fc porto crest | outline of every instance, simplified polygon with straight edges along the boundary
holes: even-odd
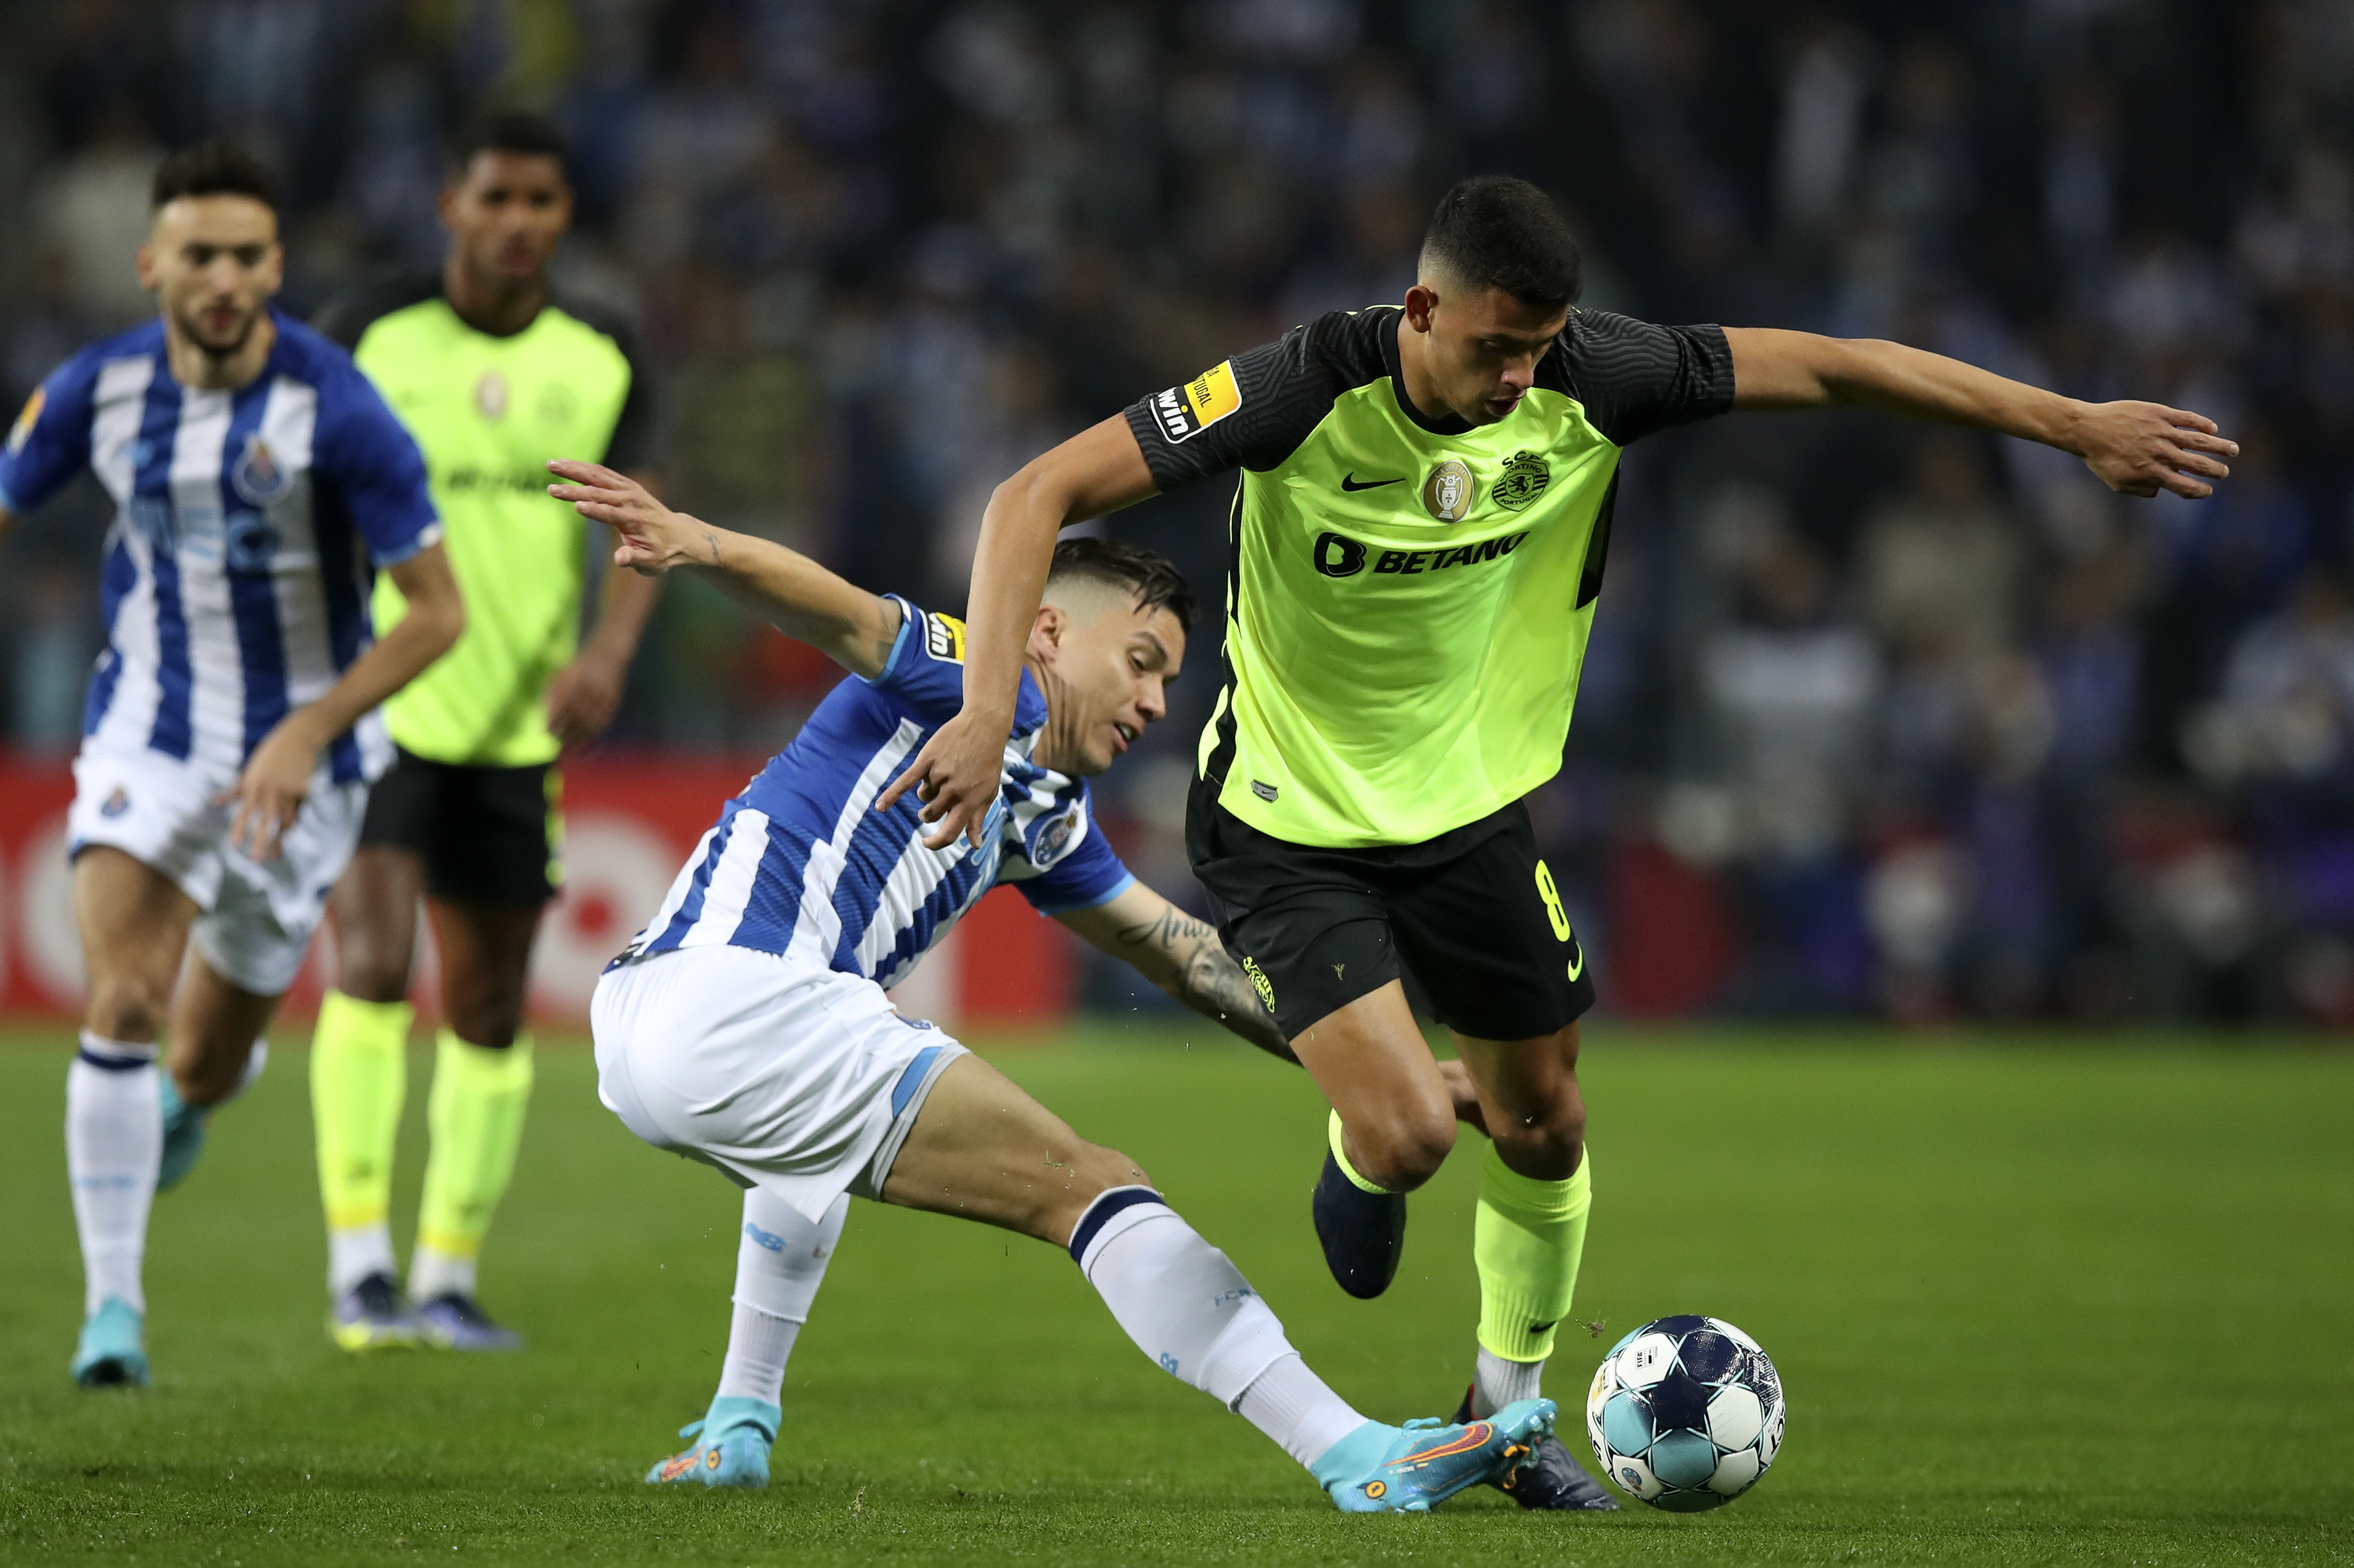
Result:
[[[505,376],[497,369],[485,370],[473,387],[473,399],[479,411],[484,418],[495,421],[504,418],[507,412],[511,402],[511,387]]]
[[[256,507],[264,507],[285,495],[292,482],[292,471],[277,459],[260,434],[249,436],[244,449],[230,469],[231,484],[239,495]]]
[[[1075,800],[1062,811],[1045,820],[1036,835],[1029,859],[1042,870],[1055,864],[1072,847],[1080,827],[1081,809]]]
[[[1550,484],[1550,470],[1543,458],[1533,452],[1522,451],[1506,460],[1490,493],[1497,504],[1509,511],[1517,512],[1528,506],[1543,493]]]
[[[1426,477],[1420,493],[1423,504],[1433,517],[1446,524],[1460,521],[1471,508],[1476,494],[1476,482],[1468,466],[1460,461],[1450,459],[1437,464]]]

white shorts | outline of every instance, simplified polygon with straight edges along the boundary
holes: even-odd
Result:
[[[201,910],[190,936],[214,972],[245,991],[268,997],[282,994],[296,978],[332,889],[355,851],[368,793],[364,783],[334,783],[322,769],[275,860],[255,862],[228,840],[235,808],[212,801],[236,780],[151,750],[127,752],[85,747],[73,764],[77,789],[68,818],[69,855],[97,844],[119,849],[173,881]]]
[[[743,1185],[765,1187],[817,1224],[842,1193],[878,1199],[893,1162],[939,1074],[966,1049],[934,1025],[900,1015],[878,985],[866,979],[747,948],[706,945],[665,952],[607,971],[596,986],[590,1012],[601,1102],[652,1146],[704,1160]]]

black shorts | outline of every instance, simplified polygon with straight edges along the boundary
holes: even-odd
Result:
[[[394,846],[417,852],[424,863],[426,890],[430,896],[508,906],[536,906],[551,898],[560,884],[560,776],[552,766],[475,767],[436,762],[399,749],[394,766],[372,786],[360,835],[361,846]]]
[[[1596,995],[1582,950],[1549,870],[1538,857],[1528,811],[1520,801],[1421,844],[1356,849],[1303,847],[1266,835],[1217,803],[1214,785],[1197,779],[1189,802],[1187,839],[1192,869],[1207,892],[1224,942],[1268,1001],[1287,1039],[1388,982],[1412,975],[1440,1022],[1476,1039],[1519,1040],[1553,1033],[1590,1010]]]

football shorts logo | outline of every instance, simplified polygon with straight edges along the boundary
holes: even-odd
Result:
[[[11,455],[20,451],[29,438],[45,406],[46,387],[37,386],[26,403],[6,440],[6,450]]]
[[[1461,461],[1450,459],[1437,465],[1426,479],[1421,491],[1421,498],[1426,511],[1438,521],[1448,523],[1459,522],[1471,509],[1477,485],[1469,470]]]
[[[255,506],[265,506],[285,495],[292,484],[292,472],[278,461],[266,442],[257,434],[248,437],[244,450],[230,469],[231,484],[239,495]]]
[[[1251,780],[1250,785],[1252,792],[1258,798],[1269,803],[1274,803],[1279,798],[1279,787],[1259,780]]]
[[[1156,394],[1150,404],[1165,438],[1172,443],[1181,443],[1237,410],[1242,405],[1242,397],[1230,361],[1223,361],[1189,382]]]
[[[1533,452],[1521,451],[1507,460],[1490,493],[1497,504],[1506,510],[1517,512],[1526,507],[1541,496],[1550,485],[1550,470],[1543,458]]]
[[[473,400],[479,411],[484,418],[495,421],[504,418],[509,408],[511,398],[511,388],[504,376],[495,368],[484,372],[475,384],[473,390]]]
[[[101,805],[100,811],[102,816],[111,819],[123,815],[130,808],[130,800],[124,789],[118,785]]]
[[[1271,1014],[1276,1011],[1274,990],[1270,980],[1265,975],[1253,958],[1244,957],[1240,965]]]
[[[965,627],[962,621],[953,617],[927,612],[924,636],[926,651],[936,661],[961,663],[965,657]]]

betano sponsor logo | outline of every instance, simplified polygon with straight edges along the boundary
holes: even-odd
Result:
[[[1463,567],[1475,567],[1506,557],[1529,536],[1528,530],[1459,546],[1408,551],[1385,548],[1372,562],[1376,575],[1419,575]],[[1371,552],[1364,543],[1328,530],[1319,535],[1311,554],[1317,572],[1329,577],[1348,577],[1363,571]]]

